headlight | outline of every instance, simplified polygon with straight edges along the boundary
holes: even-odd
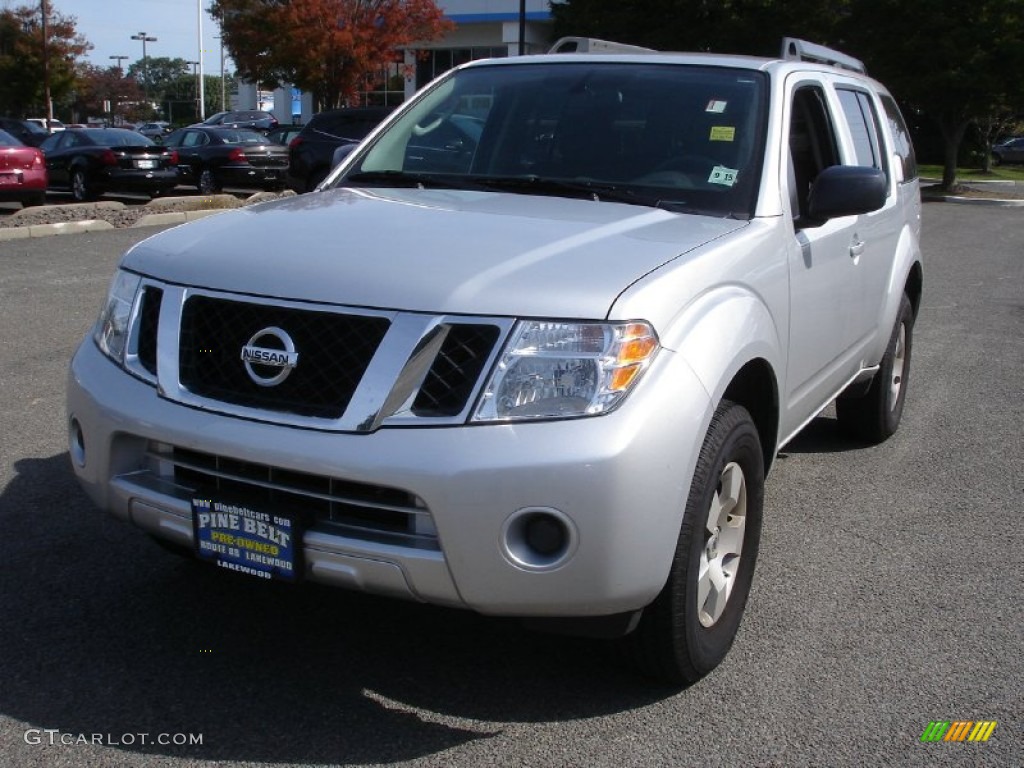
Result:
[[[653,329],[645,322],[617,323],[584,323],[521,321],[514,330],[494,373],[485,388],[481,402],[472,418],[474,422],[581,417],[606,413],[620,403],[656,355],[659,345]]]
[[[129,323],[133,304],[141,279],[138,275],[118,270],[112,282],[105,305],[101,311],[94,336],[96,343],[103,352],[117,363],[122,364],[129,331]]]

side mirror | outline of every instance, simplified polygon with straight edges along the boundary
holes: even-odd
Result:
[[[809,224],[820,224],[832,218],[869,213],[880,209],[886,204],[887,180],[883,171],[872,167],[850,166],[832,166],[821,172],[812,185],[808,201],[808,221],[801,222],[805,227]]]

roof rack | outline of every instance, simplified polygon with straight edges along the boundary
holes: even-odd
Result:
[[[556,41],[549,50],[549,53],[583,53],[604,54],[627,53],[654,53],[653,49],[594,38],[580,37],[563,37]]]
[[[805,61],[811,61],[853,71],[862,74],[867,74],[866,66],[862,61],[833,49],[796,38],[787,37],[783,39],[781,57],[786,60]]]

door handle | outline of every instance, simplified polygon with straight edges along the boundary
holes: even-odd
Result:
[[[850,257],[856,260],[863,254],[865,247],[865,242],[856,237],[851,243],[849,250]]]

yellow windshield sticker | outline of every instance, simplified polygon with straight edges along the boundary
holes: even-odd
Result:
[[[735,126],[712,126],[710,133],[710,141],[734,142],[735,137]]]

